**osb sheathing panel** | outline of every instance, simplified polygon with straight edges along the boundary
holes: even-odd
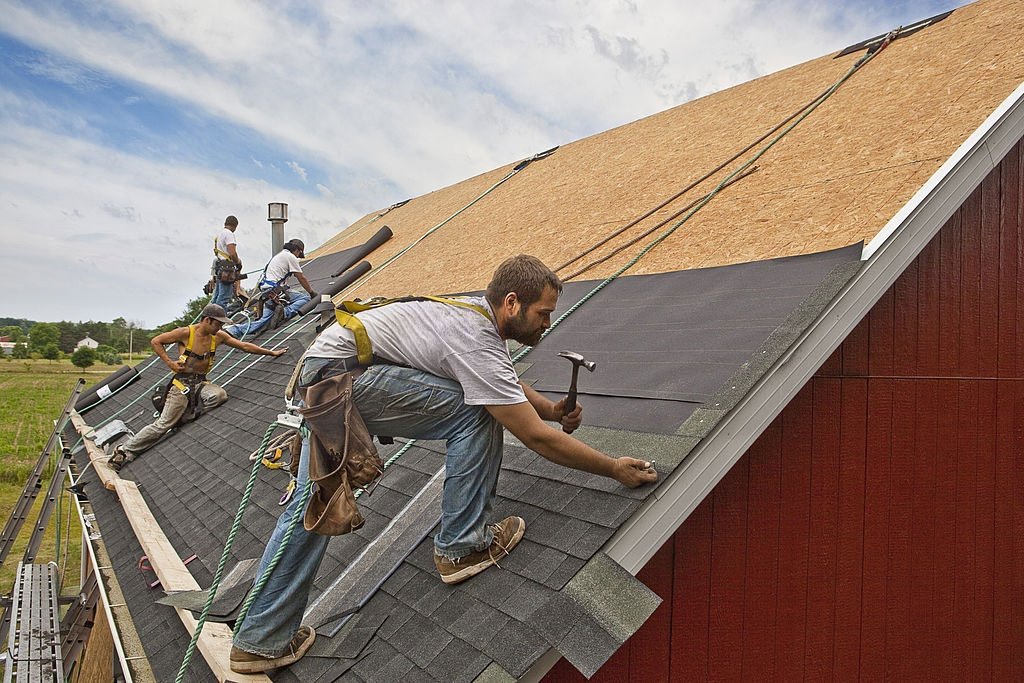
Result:
[[[872,238],[973,131],[1024,79],[1024,14],[1020,0],[983,0],[957,10],[943,22],[893,42],[756,162],[757,170],[724,190],[628,272],[634,274],[713,266],[820,251]],[[562,147],[550,157],[534,162],[349,295],[445,292],[483,288],[496,264],[511,254],[534,253],[555,268],[680,191],[808,103],[846,73],[863,52],[836,59],[829,55]],[[414,199],[394,210],[369,214],[320,249],[326,253],[359,244],[386,223],[396,236],[370,257],[376,266],[467,205],[511,170],[512,164]],[[629,240],[712,189],[753,151],[592,254],[560,272],[564,276]],[[592,279],[610,274],[628,260],[659,231],[580,276]]]

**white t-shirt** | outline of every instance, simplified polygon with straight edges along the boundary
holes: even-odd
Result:
[[[237,243],[234,232],[226,227],[224,227],[219,235],[217,239],[216,246],[218,252],[223,252],[224,255],[217,253],[217,258],[227,258],[230,253],[228,249],[228,245],[237,245]]]
[[[527,400],[520,385],[505,343],[499,336],[494,321],[475,310],[432,301],[394,303],[359,313],[358,317],[365,327],[375,354],[388,360],[456,381],[462,386],[466,405],[505,405],[521,403]],[[306,357],[329,358],[348,358],[356,355],[353,334],[335,322],[321,333],[306,352]],[[491,310],[484,297],[469,297],[463,300]]]
[[[281,249],[269,262],[266,268],[265,276],[265,280],[275,283],[279,283],[285,279],[289,274],[302,272],[298,259],[289,249]]]

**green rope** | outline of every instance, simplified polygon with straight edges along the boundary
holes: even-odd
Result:
[[[276,567],[290,540],[293,529],[297,526],[301,516],[298,512],[304,509],[306,500],[312,490],[312,481],[307,481],[292,518],[277,550],[265,569],[249,593],[237,617],[234,632],[237,633],[251,606],[269,579],[272,572]],[[413,446],[414,441],[409,441],[386,461],[381,468],[385,471]],[[354,497],[358,499],[365,491],[364,487],[354,491]]]
[[[338,296],[350,291],[364,284],[383,269],[402,256],[445,225],[483,199],[500,186],[527,167],[532,161],[544,158],[554,152],[558,148],[553,149],[538,153],[520,162],[503,177],[467,204],[425,232],[411,243],[397,252],[340,292],[334,296]]]
[[[283,537],[277,550],[265,569],[249,592],[238,614],[233,631],[233,635],[237,633],[246,617],[252,604],[265,586],[283,554],[290,540],[293,531],[298,525],[303,516],[306,503],[312,489],[313,481],[307,480]]]
[[[253,465],[247,485],[243,493],[240,505],[235,517],[219,562],[203,609],[194,631],[180,668],[174,682],[180,683],[184,680],[184,676],[194,654],[197,643],[208,616],[218,588],[236,535],[240,527],[243,514],[248,504],[261,464],[261,460],[256,460]],[[269,442],[271,435],[278,425],[274,423],[267,428],[258,452],[262,452]]]

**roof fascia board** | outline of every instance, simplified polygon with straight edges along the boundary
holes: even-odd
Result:
[[[790,350],[777,361],[742,400],[687,457],[683,465],[676,469],[605,545],[603,551],[635,575],[681,525],[754,442],[938,232],[953,213],[1024,134],[1024,82],[979,126],[862,251],[863,267],[793,345]],[[520,680],[538,682],[560,657],[551,649]]]
[[[864,250],[865,264],[787,353],[778,360],[744,398],[689,455],[683,465],[670,475],[654,494],[608,542],[603,550],[630,571],[636,574],[710,492],[910,264],[957,209],[1024,134],[1024,84],[1020,85],[933,175]]]

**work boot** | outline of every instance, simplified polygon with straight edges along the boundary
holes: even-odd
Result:
[[[448,559],[435,553],[434,558],[435,565],[443,582],[447,584],[457,584],[478,574],[492,565],[498,566],[498,561],[507,556],[522,538],[526,527],[525,521],[521,517],[511,516],[490,527],[494,535],[492,542],[487,549],[471,553],[457,560]]]
[[[311,626],[303,625],[296,632],[284,653],[277,657],[267,657],[242,650],[232,645],[229,658],[231,672],[250,674],[261,673],[290,665],[303,657],[315,641],[315,630]]]

